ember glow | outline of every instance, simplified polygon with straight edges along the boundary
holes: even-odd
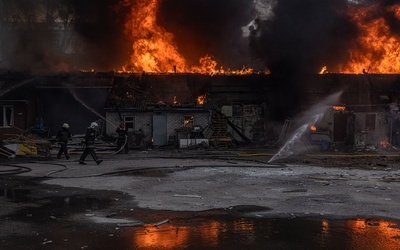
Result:
[[[322,74],[327,73],[327,66],[323,66],[320,71],[319,74]]]
[[[206,98],[206,94],[202,95],[201,95],[197,97],[197,104],[199,105],[203,105],[205,102]]]
[[[336,111],[345,111],[346,110],[346,106],[344,105],[336,105],[332,106],[332,109]]]
[[[218,68],[218,64],[211,55],[205,55],[201,58],[199,58],[198,65],[189,65],[186,59],[180,54],[179,49],[174,40],[174,35],[168,32],[157,24],[156,15],[160,4],[160,0],[145,0],[141,1],[136,1],[131,10],[129,21],[126,24],[125,30],[131,38],[133,42],[132,46],[133,52],[131,56],[129,65],[125,66],[123,71],[165,73],[196,73],[219,74],[250,74],[254,72],[251,68],[245,67],[239,70],[223,69],[222,65]]]
[[[313,131],[317,131],[317,129],[315,125],[311,125],[313,126],[310,126],[310,130]]]
[[[391,32],[389,25],[381,12],[392,14],[396,21],[400,22],[400,4],[394,5],[385,9],[376,3],[366,7],[354,6],[349,6],[348,16],[352,18],[353,22],[357,24],[360,34],[357,40],[357,45],[349,51],[349,61],[341,67],[340,72],[345,73],[383,73],[387,74],[400,72],[400,36]]]

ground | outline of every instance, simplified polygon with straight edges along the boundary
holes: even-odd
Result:
[[[187,216],[187,212],[199,214],[239,214],[246,217],[265,218],[294,218],[313,217],[336,218],[381,218],[400,221],[400,215],[397,210],[400,205],[400,155],[396,152],[365,152],[351,153],[329,152],[316,152],[293,156],[268,163],[275,151],[255,148],[220,151],[203,149],[187,150],[173,150],[153,149],[132,151],[128,154],[114,154],[110,152],[99,152],[99,157],[104,160],[99,166],[88,157],[87,165],[78,165],[79,152],[72,153],[69,160],[62,159],[22,158],[2,160],[0,185],[3,195],[0,199],[1,206],[0,217],[5,219],[0,231],[3,246],[15,246],[15,241],[21,237],[35,238],[38,234],[52,235],[51,230],[55,223],[60,222],[71,227],[77,223],[84,223],[88,228],[115,227],[122,228],[150,223],[163,224],[178,216]],[[50,236],[41,236],[44,245]]]

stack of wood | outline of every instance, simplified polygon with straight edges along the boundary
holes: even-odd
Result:
[[[225,117],[217,114],[216,114],[212,116],[212,123],[207,127],[203,133],[205,137],[209,140],[210,144],[218,148],[227,148],[231,146],[233,141],[232,138],[228,132],[228,125],[227,121]]]

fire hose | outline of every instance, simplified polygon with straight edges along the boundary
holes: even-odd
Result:
[[[128,140],[128,136],[126,134],[125,137],[124,144],[115,152],[112,154],[117,154],[121,152],[122,150],[123,149],[124,149],[126,145]]]

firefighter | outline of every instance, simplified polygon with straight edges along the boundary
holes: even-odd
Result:
[[[80,164],[86,165],[85,160],[85,159],[89,153],[98,165],[104,160],[99,160],[96,154],[95,149],[95,140],[97,136],[97,131],[98,125],[96,122],[92,122],[90,126],[87,128],[86,133],[83,139],[83,141],[85,148],[80,158],[79,163]]]
[[[121,123],[119,127],[116,130],[117,136],[118,134],[117,143],[117,153],[120,153],[124,148],[126,154],[127,153],[129,152],[128,137],[128,132],[125,128],[125,127],[124,123]]]
[[[69,129],[69,125],[68,123],[64,123],[58,132],[56,136],[56,140],[57,140],[60,147],[60,148],[56,158],[61,159],[61,156],[64,152],[65,158],[68,160],[70,158],[68,154],[68,149],[67,147],[68,141],[72,140],[72,136],[70,131]]]

